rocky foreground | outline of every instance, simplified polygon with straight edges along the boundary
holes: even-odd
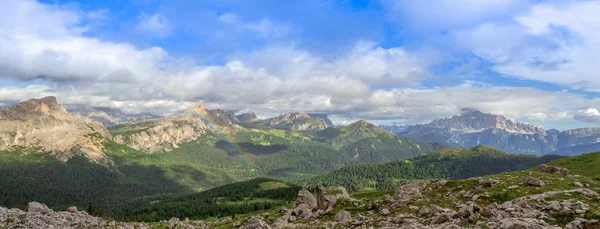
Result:
[[[585,229],[600,228],[600,198],[598,180],[576,175],[570,175],[567,169],[543,165],[536,171],[529,171],[501,174],[487,177],[453,181],[440,180],[432,181],[420,181],[398,187],[392,195],[386,194],[362,197],[351,197],[343,187],[331,187],[319,189],[316,197],[307,190],[301,190],[296,201],[290,206],[259,213],[234,219],[230,217],[200,221],[173,218],[168,221],[152,223],[128,223],[109,221],[92,216],[73,207],[65,212],[56,212],[39,203],[30,203],[25,210],[0,208],[0,228],[233,228],[256,229],[281,228],[388,228],[421,229],[487,228],[492,229]]]

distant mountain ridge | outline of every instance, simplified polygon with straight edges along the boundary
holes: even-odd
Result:
[[[101,122],[104,126],[109,127],[115,126],[120,124],[139,121],[151,119],[161,118],[162,116],[155,115],[148,113],[129,114],[124,112],[119,108],[101,107],[82,107],[74,109],[67,110],[72,114],[80,117],[87,118],[91,120],[95,120]]]
[[[460,114],[449,118],[437,119],[429,123],[409,126],[403,130],[393,133],[427,142],[439,142],[450,146],[471,147],[483,144],[491,146],[507,152],[541,155],[548,154],[575,155],[600,150],[600,132],[600,128],[585,128],[561,131],[555,130],[547,130],[538,126],[513,121],[503,116],[483,113],[472,109],[462,109]],[[384,126],[384,128],[392,129]]]

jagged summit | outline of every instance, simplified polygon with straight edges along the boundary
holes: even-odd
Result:
[[[73,116],[62,106],[58,105],[56,98],[52,96],[43,98],[25,101],[4,109],[0,109],[0,150],[9,150],[19,147],[49,153],[59,160],[66,161],[76,155],[82,155],[96,161],[101,161],[105,159],[103,151],[102,138],[110,138],[110,133],[101,123]]]
[[[55,115],[63,113],[55,118],[62,118],[62,116],[68,114],[65,108],[58,105],[56,97],[52,96],[48,96],[40,99],[31,99],[27,101],[19,103],[10,107],[4,109],[0,108],[0,119],[15,120],[25,120],[29,118],[43,116],[51,114]]]
[[[260,123],[277,128],[281,129],[300,130],[322,130],[328,127],[323,119],[310,117],[307,113],[298,111],[295,112],[285,113],[278,116],[267,119],[260,122]]]
[[[463,108],[458,116],[456,115],[450,118],[437,119],[426,125],[427,126],[437,128],[448,128],[452,131],[469,133],[474,132],[480,132],[489,129],[501,129],[510,133],[531,134],[545,133],[544,128],[529,124],[515,122],[501,115],[495,115],[481,112],[477,110],[468,108]]]
[[[70,109],[69,112],[73,115],[101,122],[104,126],[108,127],[112,127],[120,124],[139,121],[159,118],[162,116],[155,115],[148,113],[143,113],[131,114],[124,112],[119,108],[105,107],[79,107],[74,109]]]
[[[334,125],[330,119],[329,119],[327,114],[313,113],[306,113],[311,117],[315,118],[319,118],[321,119],[326,123],[327,127],[334,127]]]
[[[253,112],[243,113],[235,116],[241,122],[254,122],[260,120],[258,117],[257,113],[252,111]]]

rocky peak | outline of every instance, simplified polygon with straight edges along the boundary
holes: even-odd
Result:
[[[262,121],[262,123],[272,126],[276,128],[284,129],[299,130],[322,130],[328,127],[325,121],[319,118],[314,118],[310,117],[307,113],[303,112],[290,112],[292,113],[287,113],[271,118]]]
[[[160,116],[154,115],[149,113],[145,113],[131,114],[124,112],[120,108],[102,107],[77,107],[79,108],[69,109],[70,113],[76,116],[82,117],[87,119],[101,122],[104,126],[108,127],[112,127],[120,124],[139,121],[160,118]]]
[[[13,120],[25,120],[30,118],[51,115],[62,114],[54,118],[63,118],[61,117],[69,114],[64,107],[58,105],[55,96],[50,96],[39,99],[31,99],[27,101],[19,103],[13,106],[4,109],[0,109],[0,119]]]
[[[67,112],[63,106],[58,105],[55,97],[47,97],[40,99],[32,99],[4,109],[0,109],[0,144],[0,151],[5,150],[10,150],[16,147],[22,147],[51,154],[53,156],[59,160],[65,162],[74,156],[79,155],[84,156],[95,161],[104,161],[106,158],[102,151],[104,138],[111,138],[110,133],[101,123],[76,117]]]
[[[259,120],[258,116],[257,116],[256,112],[250,112],[246,113],[243,113],[235,116],[241,122],[254,122]]]
[[[484,113],[473,109],[466,108],[461,110],[460,114],[449,118],[437,119],[426,125],[427,126],[435,128],[447,128],[454,132],[480,132],[489,129],[502,129],[510,133],[529,134],[545,133],[545,130],[541,127],[512,121],[503,116]]]
[[[321,119],[326,123],[327,127],[334,127],[334,126],[330,119],[329,119],[327,114],[308,113],[308,117],[309,116],[313,118],[317,118]]]
[[[583,136],[592,135],[596,135],[600,134],[600,128],[596,127],[597,128],[580,128],[576,129],[566,130],[560,133],[563,135],[574,136],[572,135]]]

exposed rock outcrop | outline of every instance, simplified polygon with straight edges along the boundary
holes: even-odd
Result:
[[[322,130],[327,128],[327,124],[322,119],[318,118],[314,118],[310,117],[307,113],[301,112],[293,112],[291,113],[286,113],[275,117],[260,121],[259,123],[274,127],[275,128],[293,130]]]
[[[103,151],[103,141],[107,138],[111,138],[110,134],[106,128],[99,122],[87,120],[71,115],[63,106],[59,106],[55,97],[46,97],[41,99],[32,99],[4,109],[0,109],[0,150],[10,150],[16,147],[23,147],[38,152],[49,153],[54,157],[61,161],[65,162],[74,156],[83,156],[98,162],[107,162]]]
[[[569,174],[569,170],[565,168],[550,165],[542,164],[538,166],[538,169],[542,172],[551,173],[555,173],[564,175],[568,175]]]
[[[245,122],[249,123],[259,121],[259,119],[256,113],[257,112],[251,112],[247,113],[243,113],[235,116],[241,122]]]
[[[204,105],[199,105],[191,109],[188,109],[184,114],[158,119],[133,123],[123,126],[117,126],[116,129],[126,131],[117,131],[124,134],[116,134],[114,140],[118,143],[127,145],[135,149],[150,152],[155,152],[168,149],[177,148],[180,143],[196,139],[200,136],[208,131],[212,131],[223,132],[232,131],[240,127],[236,125],[239,121],[235,116],[234,111],[212,110],[207,110]]]
[[[600,128],[584,128],[564,131],[546,130],[538,126],[513,121],[501,115],[490,114],[471,109],[462,109],[459,115],[448,118],[437,119],[427,124],[421,124],[409,126],[404,126],[398,129],[393,126],[383,126],[382,128],[390,130],[399,135],[427,142],[437,142],[452,146],[469,147],[480,145],[487,145],[506,152],[541,155],[545,154],[560,155],[576,155],[600,150]]]
[[[121,110],[117,108],[103,107],[81,107],[77,108],[68,110],[73,115],[81,117],[100,122],[106,127],[112,127],[120,124],[141,121],[151,119],[161,118],[161,116],[155,115],[148,113],[144,113],[132,114],[126,113]]]

